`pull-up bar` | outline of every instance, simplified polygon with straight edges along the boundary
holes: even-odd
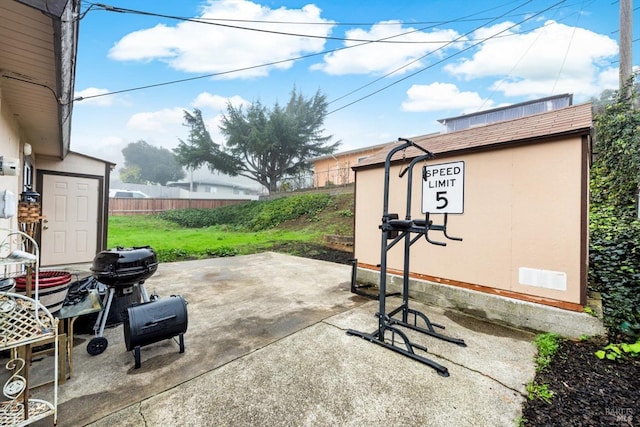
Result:
[[[434,154],[408,139],[398,138],[403,143],[389,151],[385,160],[384,192],[382,224],[378,227],[382,230],[379,295],[378,328],[371,334],[349,329],[346,334],[357,336],[411,358],[432,367],[442,376],[449,376],[447,368],[425,357],[415,353],[416,349],[426,352],[426,347],[410,341],[407,335],[395,326],[401,326],[465,347],[464,340],[447,336],[437,332],[435,328],[444,329],[444,326],[431,322],[427,316],[421,312],[410,308],[408,299],[410,248],[423,235],[427,242],[444,247],[446,243],[433,240],[429,237],[429,231],[443,232],[445,238],[461,242],[462,238],[452,237],[447,234],[448,213],[444,213],[444,223],[439,225],[433,224],[427,211],[424,219],[411,219],[411,209],[413,169],[417,163],[433,158]],[[425,153],[413,159],[407,167],[399,173],[400,179],[408,172],[406,210],[405,219],[399,219],[397,214],[389,212],[389,185],[391,160],[394,154],[409,147],[414,147]],[[388,313],[386,307],[386,288],[387,254],[390,249],[403,239],[404,243],[404,254],[402,304]]]

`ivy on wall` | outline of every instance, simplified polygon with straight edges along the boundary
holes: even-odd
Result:
[[[589,282],[591,290],[601,292],[602,297],[604,320],[611,337],[629,340],[640,335],[640,222],[637,215],[637,199],[640,180],[640,113],[633,108],[634,93],[631,98],[625,97],[621,91],[595,117],[595,158],[591,171],[590,242]]]

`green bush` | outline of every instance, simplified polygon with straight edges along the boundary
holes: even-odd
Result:
[[[164,250],[156,250],[156,254],[159,262],[173,262],[183,260],[193,259],[194,257],[192,254],[185,250],[181,249],[174,249]]]
[[[214,209],[187,209],[166,211],[159,214],[160,218],[171,221],[184,228],[199,228],[224,225],[240,231],[260,231],[273,228],[285,221],[292,220],[305,216],[311,219],[328,206],[331,201],[331,196],[327,194],[307,194],[298,196],[285,197],[269,201],[257,201],[222,207]]]
[[[591,211],[590,232],[589,268],[590,282],[593,290],[601,292],[602,298],[604,321],[612,339],[621,334],[628,339],[639,335],[640,331],[640,221],[628,215],[618,216],[613,207],[600,208],[596,207]]]
[[[299,196],[289,197],[285,197],[263,203],[260,210],[251,222],[251,231],[258,231],[272,228],[285,221],[298,219],[303,216],[307,216],[312,219],[320,212],[330,204],[331,196],[327,194],[309,194]]]
[[[211,209],[184,209],[165,211],[157,215],[161,218],[173,222],[182,227],[189,228],[203,228],[218,225],[225,225],[240,231],[249,229],[249,225],[259,209],[262,202],[255,201]]]
[[[207,256],[212,257],[229,257],[233,256],[238,255],[239,251],[234,248],[226,246],[222,246],[214,249],[209,248],[204,251]]]

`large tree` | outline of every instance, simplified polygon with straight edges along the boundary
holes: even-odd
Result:
[[[205,164],[212,170],[217,170],[228,174],[245,176],[263,185],[271,191],[275,191],[279,182],[283,177],[293,175],[309,167],[308,160],[315,157],[333,153],[340,142],[330,143],[332,136],[325,136],[323,125],[327,110],[326,97],[318,92],[308,100],[294,89],[288,102],[284,107],[276,103],[271,110],[258,101],[248,107],[227,105],[227,113],[223,116],[220,127],[221,132],[227,139],[225,146],[214,143],[204,125],[200,111],[196,109],[193,114],[185,113],[185,123],[192,128],[187,142],[181,141],[175,152],[183,165],[195,167]]]
[[[153,146],[142,140],[128,144],[122,151],[125,161],[125,168],[121,171],[120,175],[123,182],[150,183],[164,185],[168,182],[178,180],[185,177],[184,170],[174,154],[166,148]]]

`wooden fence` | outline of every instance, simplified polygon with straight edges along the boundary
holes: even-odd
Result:
[[[135,199],[131,198],[109,198],[109,207],[108,212],[110,216],[127,215],[142,215],[153,214],[168,210],[195,208],[201,208],[208,209],[248,202],[249,200],[225,199],[176,199],[154,198]]]

